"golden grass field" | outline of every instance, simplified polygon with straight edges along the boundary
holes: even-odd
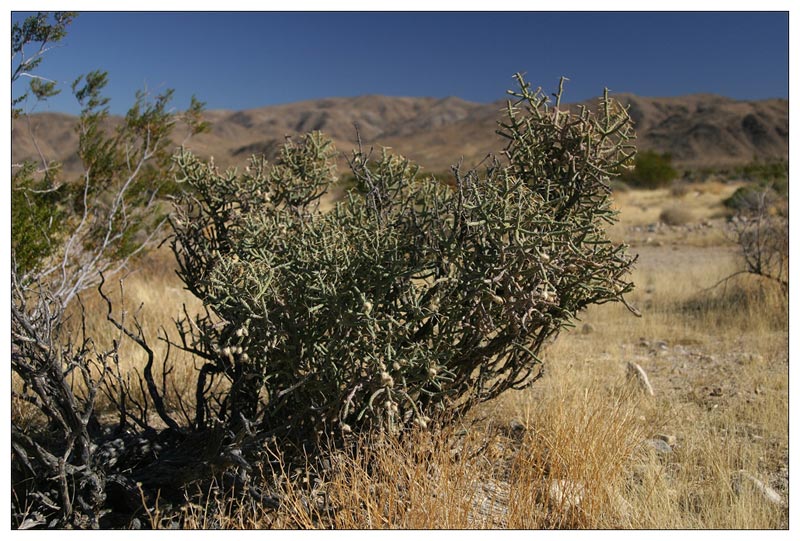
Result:
[[[703,291],[738,269],[735,247],[723,234],[723,201],[737,185],[706,182],[677,193],[664,190],[623,192],[615,196],[621,219],[611,230],[613,240],[627,242],[639,258],[633,278],[637,288],[628,300],[643,312],[640,319],[616,304],[595,306],[545,350],[546,376],[526,391],[512,392],[473,411],[469,419],[442,431],[413,433],[400,441],[384,439],[331,455],[327,469],[291,469],[280,460],[280,449],[271,449],[275,459],[262,466],[265,481],[283,498],[280,510],[268,511],[214,494],[203,506],[186,506],[181,525],[186,528],[389,528],[752,529],[788,528],[788,300],[776,286],[746,274],[709,291]],[[181,289],[168,248],[137,261],[124,283],[126,309],[132,312],[142,303],[140,316],[152,343],[160,326],[175,333],[171,322],[185,301],[190,312],[200,306]],[[193,383],[191,359],[173,354],[172,383],[191,401]],[[111,336],[100,299],[85,295],[90,335]],[[665,209],[678,206],[691,218],[684,227],[651,227]],[[653,391],[652,397],[628,376],[628,363],[638,364],[648,375]],[[142,354],[128,341],[121,356],[140,363]],[[157,510],[150,515],[153,527],[163,527],[170,521]],[[773,488],[773,502],[758,484]]]

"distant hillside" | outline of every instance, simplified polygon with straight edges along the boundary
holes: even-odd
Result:
[[[672,153],[675,163],[683,167],[727,166],[751,161],[755,158],[764,159],[788,159],[789,145],[789,111],[788,100],[776,99],[757,101],[739,101],[715,95],[698,94],[674,98],[643,98],[630,95],[617,96],[620,101],[630,105],[629,111],[636,124],[639,148]]]
[[[332,98],[272,106],[242,111],[208,111],[207,116],[213,125],[212,132],[192,139],[189,146],[201,156],[213,155],[220,166],[242,164],[253,152],[273,156],[286,136],[320,129],[333,139],[338,149],[347,153],[356,145],[356,123],[364,145],[386,146],[418,162],[428,171],[443,171],[463,157],[465,167],[475,165],[489,153],[501,151],[503,143],[494,132],[505,103],[479,104],[451,97],[445,99],[362,96],[353,98]],[[630,113],[636,124],[639,148],[671,153],[677,166],[686,168],[731,166],[761,159],[788,158],[788,101],[781,99],[754,101],[739,101],[715,95],[694,95],[670,98],[648,98],[621,94],[614,97],[630,106]],[[72,156],[77,145],[77,135],[74,130],[75,118],[61,114],[44,113],[32,116],[30,126],[24,119],[12,123],[12,160],[16,162],[39,156],[29,132],[35,133],[39,148],[46,157],[64,162],[66,171],[72,174],[79,172],[79,163]],[[175,141],[181,141],[184,134],[176,132]],[[597,103],[585,102],[590,107]]]

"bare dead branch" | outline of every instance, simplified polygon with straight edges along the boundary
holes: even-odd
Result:
[[[113,306],[110,299],[103,290],[105,279],[102,273],[100,275],[100,283],[98,287],[98,292],[107,305],[107,312],[106,316],[108,321],[146,352],[147,358],[147,362],[144,368],[144,378],[146,382],[148,392],[153,401],[154,405],[159,416],[170,428],[178,429],[178,424],[169,416],[164,405],[162,396],[159,392],[152,375],[152,368],[154,361],[154,352],[147,343],[141,325],[135,315],[133,323],[136,330],[135,333],[126,327],[123,322],[118,321],[113,314]],[[120,288],[122,291],[122,283],[120,280]]]

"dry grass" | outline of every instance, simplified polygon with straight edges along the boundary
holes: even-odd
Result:
[[[750,483],[739,481],[742,470],[772,486],[785,498],[788,487],[788,301],[778,289],[747,275],[708,291],[703,291],[738,268],[735,254],[721,235],[710,242],[701,240],[699,231],[688,231],[686,242],[673,235],[668,246],[641,245],[633,249],[641,256],[633,278],[638,287],[629,298],[644,314],[638,319],[616,304],[593,307],[582,316],[577,328],[561,335],[545,352],[547,375],[528,390],[510,393],[477,409],[467,421],[445,429],[410,433],[401,439],[379,438],[334,453],[323,463],[297,468],[282,461],[279,448],[263,466],[263,481],[282,496],[281,508],[274,512],[232,496],[210,492],[202,505],[188,505],[180,514],[184,528],[424,528],[771,529],[788,527],[788,505],[771,503]],[[168,252],[152,255],[125,282],[126,304],[131,310],[144,303],[139,316],[151,337],[178,316],[185,301],[190,311],[200,309],[179,286]],[[631,226],[655,222],[668,191],[621,193],[622,223],[613,234],[629,236]],[[713,185],[681,195],[697,220],[711,218],[734,186]],[[192,395],[192,359],[174,354],[172,378],[178,392]],[[105,309],[91,294],[84,301],[90,315],[90,331],[110,342],[114,335],[104,320]],[[648,374],[656,394],[646,396],[626,379],[626,363],[638,363]],[[132,367],[143,364],[142,353],[130,344],[122,352]],[[670,440],[671,452],[657,452],[652,441],[660,437]],[[166,526],[172,518],[152,515],[152,527]],[[582,333],[583,322],[592,325]]]
[[[614,194],[616,206],[620,211],[619,221],[610,228],[610,237],[616,242],[624,242],[634,245],[644,245],[667,246],[679,248],[688,246],[697,247],[713,247],[729,244],[729,238],[725,235],[722,225],[728,212],[721,202],[731,195],[742,184],[714,182],[696,184],[682,184],[680,194],[673,194],[671,189],[665,188],[653,190],[630,190],[626,192]],[[675,208],[679,209],[679,219],[673,223],[668,223],[670,216],[666,216]]]
[[[657,222],[658,216],[666,202],[674,200],[679,201],[680,206],[689,211],[699,220],[717,217],[723,209],[722,201],[734,193],[742,184],[738,183],[705,182],[698,184],[684,184],[680,195],[676,197],[669,188],[650,190],[632,190],[622,193],[615,193],[616,204],[622,211],[618,226],[625,228]]]
[[[641,319],[632,319],[618,307],[595,307],[585,317],[598,330],[590,336],[569,335],[550,349],[550,365],[569,366],[584,377],[595,378],[610,371],[621,377],[625,360],[638,363],[648,372],[656,395],[640,404],[639,414],[649,439],[661,433],[675,436],[677,443],[665,460],[656,460],[633,466],[636,482],[630,487],[626,498],[637,518],[628,526],[639,528],[778,528],[787,526],[787,508],[770,504],[756,490],[734,492],[737,473],[744,469],[768,483],[786,488],[788,458],[788,303],[777,287],[746,276],[741,283],[698,293],[735,269],[735,257],[728,249],[688,249],[677,252],[655,248],[640,249],[642,259],[634,279],[639,287],[630,300],[644,311]]]

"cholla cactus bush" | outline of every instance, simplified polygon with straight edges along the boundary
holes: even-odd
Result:
[[[384,150],[376,161],[359,148],[349,161],[358,186],[329,212],[319,212],[317,202],[335,179],[332,145],[319,134],[306,135],[300,144],[289,142],[274,165],[254,156],[246,170],[224,172],[184,151],[175,159],[189,188],[176,204],[173,247],[184,283],[207,307],[205,316],[179,322],[184,346],[205,359],[198,382],[196,423],[200,426],[217,417],[234,426],[283,434],[304,443],[374,427],[396,430],[414,423],[424,426],[434,418],[450,418],[509,389],[525,388],[542,374],[540,353],[546,341],[574,320],[578,312],[589,305],[621,300],[633,287],[627,278],[633,259],[606,238],[604,227],[615,221],[608,183],[633,156],[631,121],[626,111],[605,94],[596,113],[581,109],[576,115],[561,107],[561,88],[553,105],[519,76],[520,90],[512,95],[498,133],[508,140],[503,162],[496,158],[484,172],[455,170],[455,187],[419,177],[416,165]]]

